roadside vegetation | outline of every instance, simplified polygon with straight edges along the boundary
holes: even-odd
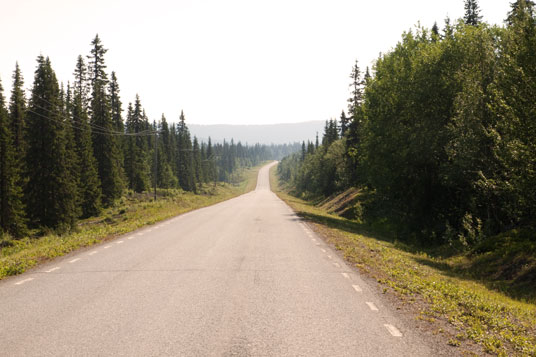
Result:
[[[350,73],[350,97],[347,111],[342,111],[340,118],[327,120],[323,135],[314,142],[303,142],[301,152],[287,156],[278,164],[277,173],[284,188],[279,193],[302,217],[310,221],[349,261],[382,283],[386,292],[393,292],[407,305],[414,306],[420,318],[447,336],[448,343],[470,352],[472,342],[482,347],[482,352],[500,355],[536,355],[536,105],[534,100],[536,91],[536,4],[530,0],[514,0],[502,26],[492,26],[483,21],[477,0],[465,0],[465,17],[454,21],[447,18],[441,27],[436,22],[430,29],[420,25],[404,33],[396,45],[378,57],[372,69],[367,68],[363,74],[356,61]]]
[[[81,248],[91,246],[127,233],[147,225],[153,224],[189,211],[214,204],[254,190],[260,165],[255,167],[241,170],[235,174],[235,184],[219,183],[200,186],[197,194],[177,189],[162,189],[158,191],[158,200],[154,201],[152,193],[137,193],[130,191],[112,206],[103,211],[101,215],[79,221],[76,227],[72,232],[60,235],[51,232],[41,236],[30,236],[16,240],[6,237],[0,241],[0,279],[13,275],[20,274],[38,264]]]
[[[493,245],[480,245],[469,251],[458,253],[448,247],[430,248],[403,243],[389,234],[389,227],[376,223],[372,225],[362,222],[355,218],[346,218],[340,215],[350,215],[362,203],[363,195],[357,191],[345,192],[325,199],[307,200],[296,197],[294,189],[278,178],[275,166],[271,171],[271,188],[320,234],[342,254],[346,260],[365,274],[377,280],[385,294],[392,294],[398,298],[401,308],[410,309],[426,328],[441,336],[448,345],[460,347],[460,354],[466,355],[487,353],[502,356],[516,355],[523,356],[536,356],[536,292],[531,281],[516,281],[523,269],[519,265],[535,265],[534,244],[530,245],[523,232],[511,232],[495,239]]]

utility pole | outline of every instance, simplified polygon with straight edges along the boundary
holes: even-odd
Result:
[[[157,164],[158,166],[157,158],[158,160],[157,151],[157,146],[158,130],[155,131],[154,150],[154,196],[154,200],[156,203],[157,197]]]

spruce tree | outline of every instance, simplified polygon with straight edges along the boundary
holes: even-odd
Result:
[[[208,170],[207,181],[212,181],[216,182],[217,177],[215,163],[215,156],[211,139],[209,136],[208,141],[206,154],[206,158],[208,166]]]
[[[101,183],[103,201],[106,205],[110,205],[113,201],[121,196],[123,188],[122,169],[120,165],[120,154],[116,136],[108,134],[114,129],[109,97],[106,90],[108,81],[105,71],[106,67],[104,60],[104,56],[107,51],[102,45],[98,34],[92,42],[91,54],[89,57],[90,78],[92,87],[91,102],[90,110],[91,110],[90,122],[93,127],[99,129],[92,131],[92,140],[94,155],[97,161],[99,175]]]
[[[26,169],[25,164],[25,154],[27,149],[27,145],[25,137],[26,133],[26,124],[25,120],[26,106],[26,102],[25,93],[23,88],[24,82],[18,63],[17,62],[13,77],[13,81],[11,97],[9,107],[9,119],[11,132],[13,140],[13,152],[17,174],[16,186],[21,196],[26,184],[26,178],[25,173]],[[12,229],[12,234],[20,235],[23,234],[23,229]],[[22,205],[20,210],[23,210]]]
[[[102,193],[98,173],[96,160],[94,156],[91,138],[91,128],[89,124],[89,117],[87,111],[87,74],[85,65],[80,55],[74,74],[75,76],[73,100],[71,114],[71,121],[74,128],[74,136],[75,150],[78,157],[80,174],[79,195],[81,210],[81,216],[84,218],[97,215],[100,211],[102,207],[101,197]]]
[[[60,107],[61,117],[64,124],[65,156],[65,162],[72,185],[72,192],[74,196],[74,214],[76,218],[80,217],[82,213],[80,205],[81,204],[80,185],[80,170],[83,163],[80,162],[74,137],[74,128],[71,116],[72,110],[72,96],[70,84],[68,84],[66,93],[64,90],[62,82],[60,92]]]
[[[130,103],[128,109],[126,127],[127,134],[131,134],[127,138],[125,161],[125,170],[129,183],[129,187],[136,192],[142,192],[149,187],[148,147],[146,137],[139,134],[147,129],[140,99],[137,94],[133,108]]]
[[[350,86],[351,90],[351,97],[347,100],[349,104],[348,105],[348,109],[349,119],[353,121],[354,119],[355,112],[361,104],[363,100],[363,92],[362,85],[363,87],[363,82],[361,78],[361,73],[360,69],[358,65],[358,61],[356,60],[351,72],[350,76],[351,80]]]
[[[465,0],[465,4],[464,7],[465,11],[464,20],[465,24],[473,26],[477,26],[481,21],[482,20],[482,16],[480,14],[480,9],[477,0]]]
[[[195,175],[193,164],[192,149],[192,144],[189,131],[186,125],[184,113],[182,110],[177,128],[177,140],[178,138],[177,146],[178,156],[177,154],[178,181],[180,186],[183,190],[195,192],[196,190],[194,174]]]
[[[203,176],[203,174],[201,152],[199,144],[197,137],[194,136],[192,152],[194,169],[194,178],[196,183],[198,184],[204,182],[205,180]]]
[[[340,127],[341,137],[345,135],[346,131],[347,130],[349,121],[343,109],[341,114],[340,121]]]
[[[14,137],[11,132],[11,125],[5,105],[5,100],[3,94],[3,88],[0,81],[0,236],[3,232],[7,232],[16,237],[19,237],[25,233],[25,228],[24,207],[22,199],[22,192],[19,184],[20,180],[20,166],[17,160],[16,154],[17,149],[14,145]]]
[[[124,132],[124,125],[122,117],[122,105],[119,94],[119,86],[116,75],[114,71],[112,71],[111,76],[111,80],[109,85],[110,101],[111,110],[112,116],[113,127],[115,131],[120,132]]]
[[[18,64],[17,62],[13,77],[12,93],[10,101],[9,110],[11,132],[13,136],[13,143],[16,150],[17,161],[22,162],[26,148],[24,137],[25,129],[25,121],[24,117],[26,109],[26,101],[23,87],[24,81]]]
[[[26,187],[27,209],[28,214],[34,224],[62,231],[72,227],[76,220],[76,191],[75,182],[70,175],[68,157],[66,153],[65,122],[62,112],[59,86],[49,60],[40,55],[37,60],[38,64],[36,72],[27,116],[28,120],[28,128],[27,132],[28,148],[26,155],[28,182]]]

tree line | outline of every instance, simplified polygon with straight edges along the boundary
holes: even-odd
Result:
[[[73,81],[64,86],[59,84],[49,57],[38,56],[33,85],[28,100],[24,88],[24,81],[18,63],[14,71],[11,97],[8,104],[0,82],[0,233],[8,233],[14,237],[24,236],[30,228],[47,228],[62,232],[70,230],[78,219],[97,215],[103,208],[111,205],[129,189],[135,192],[143,192],[156,185],[160,188],[179,188],[185,191],[197,192],[200,186],[217,181],[231,182],[238,169],[256,165],[265,160],[280,158],[299,149],[299,145],[243,145],[232,140],[221,143],[201,142],[190,134],[182,111],[177,124],[169,124],[163,114],[158,122],[149,120],[138,95],[127,107],[125,119],[116,72],[107,73],[105,59],[106,50],[97,34],[91,44],[91,50],[86,60],[80,55],[76,62]]]
[[[339,120],[328,120],[321,145],[302,143],[302,152],[286,157],[278,167],[281,178],[291,183],[299,195],[327,196],[350,187],[358,187],[364,192],[363,215],[372,220],[388,219],[399,238],[434,245],[449,243],[468,247],[488,236],[520,227],[534,227],[536,214],[536,28],[535,3],[529,0],[518,0],[512,3],[504,26],[492,26],[482,21],[477,0],[465,0],[465,17],[454,24],[447,18],[442,29],[436,24],[430,29],[420,26],[403,34],[401,40],[391,51],[380,55],[371,71],[367,68],[363,75],[356,61],[351,73],[351,96],[347,113],[343,112]]]

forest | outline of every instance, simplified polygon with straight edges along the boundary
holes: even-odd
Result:
[[[277,159],[299,150],[299,144],[277,145],[243,145],[233,140],[213,143],[210,139],[205,143],[190,135],[183,111],[177,123],[169,123],[163,114],[159,121],[149,119],[138,96],[126,106],[125,118],[116,72],[106,73],[105,55],[107,51],[97,35],[91,43],[91,50],[86,60],[80,54],[74,67],[74,79],[65,86],[59,83],[49,58],[42,55],[38,56],[33,84],[28,100],[24,88],[24,80],[18,64],[14,71],[11,98],[7,102],[0,82],[0,235],[5,239],[22,237],[33,231],[47,229],[60,233],[67,232],[76,226],[77,220],[97,215],[105,208],[111,206],[127,192],[145,192],[156,186],[160,189],[176,188],[196,193],[200,186],[220,182],[233,183],[240,169],[257,165],[263,161]]]
[[[393,49],[380,55],[371,70],[367,67],[363,74],[356,60],[351,72],[351,96],[348,100],[348,108],[339,118],[327,121],[323,137],[315,143],[302,143],[302,151],[284,158],[278,168],[279,177],[290,185],[296,195],[311,199],[327,197],[352,187],[360,188],[361,199],[355,208],[356,219],[366,222],[384,222],[399,240],[433,246],[449,244],[463,248],[473,246],[488,237],[516,229],[524,229],[533,232],[536,215],[536,29],[535,3],[529,0],[518,0],[512,3],[503,26],[492,26],[483,21],[477,0],[465,0],[465,17],[454,22],[447,18],[441,27],[435,24],[430,29],[419,25],[405,33]]]

